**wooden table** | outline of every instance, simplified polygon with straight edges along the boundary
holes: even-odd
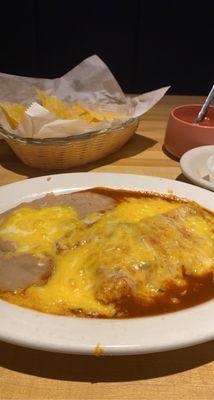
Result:
[[[185,349],[157,354],[122,357],[101,357],[64,355],[26,349],[12,345],[0,343],[0,399],[32,399],[36,400],[45,399],[61,399],[101,400],[105,399],[174,400],[214,400],[214,362],[214,346],[212,341],[204,344]],[[72,171],[87,171],[131,173],[164,177],[185,180],[181,172],[178,161],[170,157],[162,151],[164,133],[170,109],[175,106],[180,104],[201,102],[202,98],[178,96],[166,96],[162,101],[143,117],[138,132],[122,150],[98,162]],[[41,175],[39,171],[28,168],[19,162],[5,143],[0,142],[0,184],[4,184]]]

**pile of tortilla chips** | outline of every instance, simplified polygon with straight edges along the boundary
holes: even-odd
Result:
[[[4,103],[0,103],[0,107],[3,111],[6,117],[8,122],[10,125],[12,129],[16,129],[21,122],[24,116],[24,114],[27,108],[21,104],[15,103],[10,103],[12,104],[7,103],[3,104]]]
[[[70,105],[66,105],[63,101],[54,96],[47,95],[46,93],[41,90],[37,90],[38,97],[41,105],[53,114],[59,119],[70,120],[77,119],[81,119],[91,123],[102,122],[100,121],[106,120],[110,122],[116,118],[126,117],[126,115],[117,113],[91,110],[77,102]],[[22,121],[27,107],[21,104],[15,103],[0,103],[0,107],[3,111],[11,128],[16,129]]]

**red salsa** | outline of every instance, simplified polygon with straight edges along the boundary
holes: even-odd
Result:
[[[190,106],[192,105],[176,109],[174,113],[175,116],[183,121],[193,124],[197,124],[195,121],[201,108],[201,106]],[[214,127],[214,107],[210,106],[203,120],[201,122],[197,123],[201,126]]]

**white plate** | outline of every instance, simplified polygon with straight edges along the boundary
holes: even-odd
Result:
[[[82,354],[94,354],[96,346],[100,345],[105,354],[132,354],[154,352],[184,347],[214,339],[214,300],[185,310],[164,315],[120,320],[113,320],[66,317],[45,314],[16,306],[0,300],[0,339],[23,346],[51,351]],[[214,210],[214,193],[180,182],[159,178],[127,174],[77,173],[73,174],[52,175],[51,179],[46,177],[31,179],[0,187],[0,211],[5,210],[23,201],[29,201],[51,191],[62,193],[79,190],[91,187],[102,186],[113,188],[125,188],[133,190],[144,190],[165,193],[171,190],[175,194],[198,202],[209,209]]]
[[[201,146],[188,151],[182,156],[180,160],[180,164],[183,174],[191,181],[195,184],[210,190],[214,191],[214,183],[210,182],[209,179],[208,171],[206,163],[208,158],[212,155],[214,155],[214,145],[210,145],[206,146]]]

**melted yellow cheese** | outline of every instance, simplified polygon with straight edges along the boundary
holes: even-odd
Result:
[[[213,233],[211,227],[207,220],[196,213],[188,214],[183,218],[184,226],[180,236],[173,227],[176,220],[163,221],[162,226],[157,219],[148,219],[171,211],[180,209],[183,205],[175,201],[170,201],[160,198],[129,198],[103,214],[92,213],[84,219],[95,223],[88,225],[78,219],[75,210],[68,206],[48,207],[40,210],[28,208],[16,209],[0,227],[0,236],[5,240],[12,240],[17,246],[15,253],[26,253],[38,255],[42,253],[47,253],[53,257],[55,265],[53,274],[44,286],[31,286],[22,293],[4,295],[3,297],[17,304],[41,310],[46,312],[69,315],[76,309],[93,315],[100,314],[110,317],[115,314],[115,303],[105,304],[96,298],[96,293],[105,276],[109,277],[123,273],[137,282],[136,293],[140,295],[152,295],[165,285],[170,278],[176,279],[177,285],[184,285],[180,257],[184,258],[190,273],[200,274],[209,271],[213,266],[209,260],[214,260]],[[195,246],[201,245],[197,263],[191,259],[191,243],[188,244],[188,231],[197,237]],[[180,239],[184,247],[181,252],[176,244]]]
[[[55,254],[55,250],[54,245],[57,239],[83,225],[77,218],[77,215],[74,209],[70,207],[56,206],[41,209],[26,208],[21,208],[14,211],[6,221],[6,222],[1,225],[0,232],[0,236],[2,239],[12,241],[16,244],[17,252],[22,253],[32,253],[37,255],[40,253],[45,252],[49,254]]]
[[[107,221],[119,222],[130,223],[135,223],[147,217],[151,217],[155,215],[163,213],[175,208],[179,207],[180,203],[168,201],[161,198],[128,198],[127,200],[122,202],[117,206],[111,210],[104,214]]]
[[[95,299],[94,292],[94,285],[96,281],[96,274],[97,262],[96,258],[97,254],[94,244],[90,244],[81,248],[77,248],[64,254],[58,256],[56,262],[55,272],[46,285],[42,287],[32,287],[26,290],[28,296],[37,299],[45,308],[45,312],[53,312],[71,314],[73,310],[84,310],[86,313],[101,314],[108,316],[113,316],[115,309],[113,305],[106,306]]]

